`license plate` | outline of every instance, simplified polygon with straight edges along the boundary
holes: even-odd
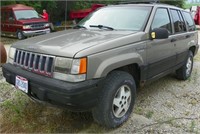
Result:
[[[26,93],[28,93],[28,80],[27,79],[20,76],[16,76],[15,85],[16,88],[21,90]]]

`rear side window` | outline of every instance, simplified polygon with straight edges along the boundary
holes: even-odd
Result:
[[[9,11],[8,14],[9,14],[9,18],[7,19],[12,20],[14,19],[14,17],[13,12],[11,11]]]
[[[179,11],[177,10],[171,9],[171,13],[173,21],[174,27],[174,29],[175,33],[184,32],[186,31],[186,28],[185,23]]]
[[[171,35],[172,31],[171,24],[170,22],[168,10],[165,8],[158,8],[155,14],[155,16],[151,27],[152,29],[152,30],[156,28],[166,28]]]
[[[186,21],[186,24],[188,28],[188,31],[195,31],[195,25],[190,13],[184,11],[183,14]]]

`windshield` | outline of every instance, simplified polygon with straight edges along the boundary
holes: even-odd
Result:
[[[149,16],[151,9],[151,7],[137,7],[131,6],[133,7],[113,7],[103,8],[96,11],[91,14],[82,20],[78,25],[86,27],[88,29],[100,28],[99,25],[102,26],[104,26],[112,28],[116,30],[132,30],[139,31],[143,30]],[[97,27],[94,27],[95,26]]]
[[[40,18],[38,14],[35,10],[17,10],[19,11],[14,11],[17,21],[18,20],[31,19],[36,18]]]

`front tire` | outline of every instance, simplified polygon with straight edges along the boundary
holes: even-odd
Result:
[[[17,38],[20,40],[25,39],[25,37],[22,32],[23,31],[18,30],[16,34]]]
[[[135,82],[132,76],[129,74],[125,72],[121,71],[115,71],[108,75],[106,79],[105,85],[102,92],[100,96],[98,105],[93,109],[92,114],[93,112],[93,117],[96,122],[109,128],[113,128],[117,127],[127,120],[129,117],[132,111],[135,102],[136,92],[136,87]]]
[[[189,50],[186,62],[185,63],[182,67],[177,70],[176,71],[176,75],[178,79],[183,80],[187,80],[191,75],[193,67],[193,55],[192,51]]]

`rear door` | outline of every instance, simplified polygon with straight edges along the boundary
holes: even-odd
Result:
[[[173,43],[174,48],[173,50],[177,57],[176,58],[176,65],[180,64],[184,61],[187,56],[187,51],[188,53],[187,49],[187,47],[188,49],[187,44],[190,42],[192,34],[188,33],[187,34],[187,30],[186,25],[180,10],[174,9],[170,9],[171,17],[172,17],[173,29],[173,33],[171,42]]]
[[[151,25],[151,29],[153,30],[155,28],[166,28],[168,31],[170,35],[169,38],[165,39],[158,39],[150,40],[147,44],[147,54],[148,68],[147,79],[150,79],[157,75],[167,72],[170,69],[175,65],[176,57],[173,51],[172,51],[174,46],[173,45],[171,42],[172,26],[171,22],[168,8],[157,8],[153,21]]]
[[[8,10],[8,14],[7,12],[8,17],[7,21],[8,25],[8,29],[7,30],[9,33],[14,35],[16,31],[15,28],[16,27],[15,22],[15,18],[12,10]]]

